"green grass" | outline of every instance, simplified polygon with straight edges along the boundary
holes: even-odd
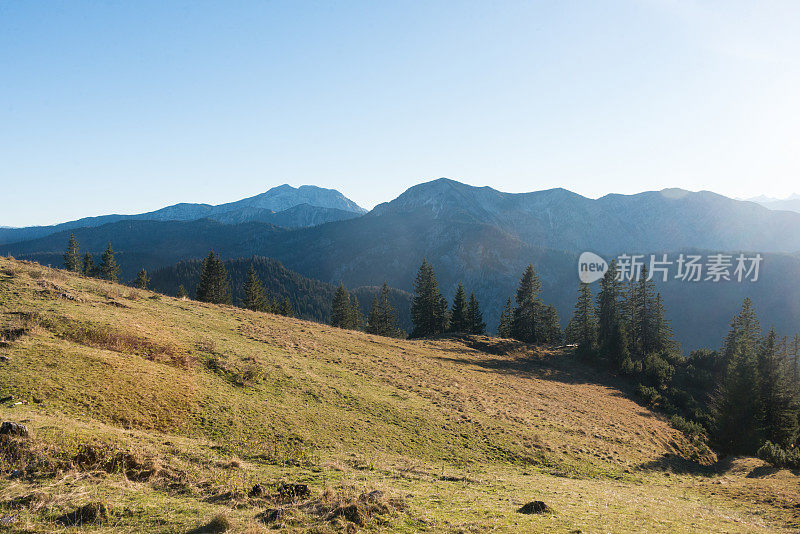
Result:
[[[614,378],[585,367],[566,353],[484,337],[415,341],[386,339],[277,316],[171,298],[0,257],[0,397],[14,397],[0,407],[2,420],[25,421],[32,437],[0,442],[0,517],[16,516],[13,531],[72,531],[56,518],[88,503],[104,503],[110,518],[83,527],[98,532],[186,532],[215,522],[231,531],[260,532],[276,528],[295,531],[496,532],[791,531],[800,527],[800,499],[796,477],[787,471],[773,471],[754,458],[718,465],[710,452],[622,391]],[[276,489],[282,481],[308,484],[312,494],[296,502],[283,502]],[[515,511],[529,500],[544,500],[555,513],[529,516]],[[280,509],[279,519],[267,526],[257,516]],[[256,483],[265,489],[260,497],[247,495]],[[375,503],[365,496],[376,490],[382,492]]]

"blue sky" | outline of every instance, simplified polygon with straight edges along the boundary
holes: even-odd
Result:
[[[800,191],[800,2],[560,1],[384,1],[74,2],[0,2],[0,225],[44,224],[104,213],[135,213],[182,201],[220,203],[246,197],[283,183],[334,187],[365,207],[390,199],[415,183],[443,176],[513,192],[563,187],[588,196],[676,187],[713,190],[733,197],[784,196]]]

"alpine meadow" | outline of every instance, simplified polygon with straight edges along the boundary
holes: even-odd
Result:
[[[733,2],[720,9],[704,2],[338,2],[287,1],[94,3],[81,0],[63,4],[10,3],[0,7],[0,59],[7,83],[0,84],[0,429],[0,533],[308,533],[800,533],[800,167],[796,147],[800,134],[800,6],[793,2]]]

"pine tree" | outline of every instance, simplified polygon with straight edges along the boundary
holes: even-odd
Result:
[[[207,257],[203,259],[201,270],[200,280],[196,289],[196,297],[198,301],[220,304],[231,304],[232,300],[230,288],[230,283],[226,267],[223,262],[216,253],[212,250]]]
[[[188,298],[188,293],[183,285],[181,284],[178,289],[177,292],[177,298],[179,298],[183,299]]]
[[[120,268],[115,259],[115,254],[110,242],[109,243],[101,258],[101,262],[99,268],[99,274],[102,279],[114,282],[118,282]]]
[[[340,328],[351,328],[352,311],[349,293],[341,282],[335,293],[332,301],[331,314],[331,325]]]
[[[568,325],[566,336],[569,343],[573,343],[578,345],[578,353],[583,356],[588,356],[595,349],[597,341],[598,329],[594,308],[593,298],[591,288],[589,284],[581,283],[579,287],[578,296],[574,311],[573,316]]]
[[[450,331],[458,333],[463,333],[468,332],[469,328],[468,315],[468,306],[466,293],[463,285],[459,282],[452,306],[450,318]]]
[[[621,292],[621,284],[617,277],[617,270],[616,263],[612,260],[607,271],[600,282],[600,289],[597,298],[598,343],[602,356],[612,361],[624,360],[624,356],[619,351],[628,352],[627,336],[621,316],[620,302]],[[625,347],[619,345],[624,341]]]
[[[246,279],[243,286],[244,297],[242,303],[242,307],[256,311],[267,311],[268,303],[261,281],[257,275],[254,266],[251,264],[247,273]]]
[[[797,401],[797,392],[793,385],[788,367],[789,361],[785,352],[780,349],[775,332],[772,328],[762,341],[758,356],[759,390],[761,405],[760,413],[762,420],[759,426],[763,433],[762,438],[783,447],[793,444],[798,432]]]
[[[401,337],[402,334],[397,326],[397,320],[395,312],[389,301],[389,287],[385,282],[382,287],[379,295],[374,298],[369,313],[366,326],[366,332],[371,334],[389,337]]]
[[[655,338],[653,330],[653,308],[655,304],[655,292],[653,282],[647,279],[647,268],[643,266],[640,276],[627,302],[630,315],[628,324],[632,351],[640,359],[655,350]]]
[[[357,296],[353,295],[351,306],[349,312],[349,323],[348,328],[355,330],[360,330],[362,326],[363,322],[363,315],[361,311],[359,302]]]
[[[82,274],[89,277],[94,277],[97,273],[96,267],[93,260],[92,253],[86,252],[83,258],[82,267]]]
[[[552,305],[547,305],[544,309],[542,320],[543,327],[539,342],[549,344],[556,345],[562,343],[562,331],[560,325],[559,317],[556,308]]]
[[[473,292],[470,296],[467,307],[468,329],[469,333],[477,335],[483,335],[486,331],[486,325],[483,319],[483,315],[480,309],[479,303]]]
[[[498,326],[498,336],[502,338],[512,338],[513,328],[514,307],[511,298],[509,297],[503,310],[501,313]]]
[[[147,271],[143,267],[137,275],[137,278],[135,282],[135,288],[146,290],[150,281]]]
[[[539,323],[543,321],[544,306],[539,296],[541,289],[541,283],[535,272],[533,265],[529,264],[521,279],[516,295],[516,307],[514,311],[514,316],[512,330],[512,337],[520,341],[531,343],[541,342],[543,337],[542,329],[544,325]]]
[[[717,449],[724,453],[739,454],[752,454],[761,445],[762,437],[759,427],[761,412],[760,388],[758,382],[758,356],[760,337],[760,327],[750,300],[746,298],[741,311],[732,321],[723,351],[726,367],[720,384],[712,399],[711,408],[713,416],[713,436]]]
[[[288,298],[284,298],[281,303],[280,306],[279,314],[286,317],[294,317],[295,313],[293,307]]]
[[[800,383],[800,334],[796,334],[793,339],[789,347],[789,351],[790,365],[792,380],[795,385],[795,390],[800,390],[798,386]]]
[[[411,310],[412,321],[415,326],[411,337],[422,337],[440,334],[447,329],[447,301],[440,293],[433,267],[424,259],[414,281],[415,293],[412,301]]]
[[[77,273],[81,272],[81,260],[79,254],[79,246],[76,238],[74,234],[71,234],[69,240],[68,247],[64,255],[64,266],[66,270]]]

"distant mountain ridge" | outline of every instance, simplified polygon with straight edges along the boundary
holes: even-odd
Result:
[[[229,224],[249,222],[263,222],[289,228],[304,227],[352,218],[365,214],[365,210],[336,190],[304,185],[297,188],[285,184],[272,188],[264,193],[238,201],[217,205],[189,203],[180,203],[147,213],[128,215],[108,215],[84,218],[55,225],[19,228],[0,227],[0,244],[25,241],[42,237],[66,230],[100,226],[110,223],[128,220],[191,221],[205,218]]]
[[[214,221],[121,221],[100,227],[74,230],[82,249],[98,254],[111,240],[129,280],[141,266],[151,270],[206,255],[212,247],[226,259],[263,255],[278,260],[289,269],[308,277],[328,283],[343,282],[350,287],[379,285],[386,281],[390,286],[409,291],[423,257],[433,263],[443,292],[451,298],[459,280],[480,299],[488,326],[493,329],[506,298],[512,295],[525,265],[532,262],[543,280],[543,299],[556,305],[565,324],[571,314],[577,286],[577,256],[584,251],[593,251],[608,259],[622,253],[635,254],[676,253],[694,251],[736,253],[743,251],[767,255],[760,283],[750,285],[670,282],[661,289],[680,341],[688,348],[719,342],[745,296],[753,297],[765,325],[774,324],[782,333],[791,334],[800,327],[800,303],[800,287],[790,281],[800,279],[800,214],[769,210],[752,202],[734,200],[712,193],[669,189],[630,195],[608,195],[595,200],[561,189],[519,194],[504,193],[488,187],[475,187],[445,178],[412,187],[392,201],[380,205],[364,216],[310,227],[289,229],[257,222],[226,224]],[[0,247],[0,253],[59,266],[70,230],[47,237]]]

